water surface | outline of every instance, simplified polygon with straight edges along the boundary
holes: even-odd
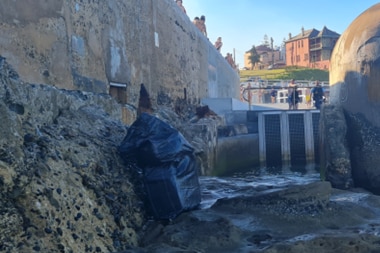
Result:
[[[274,188],[280,188],[292,185],[300,185],[318,181],[320,180],[319,167],[314,164],[308,164],[310,165],[299,167],[271,168],[254,168],[250,171],[242,173],[238,173],[223,177],[216,177],[200,176],[200,181],[202,196],[201,208],[209,208],[216,200],[220,198],[241,196],[242,195],[247,195],[251,193]]]

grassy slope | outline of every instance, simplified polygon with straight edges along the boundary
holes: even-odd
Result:
[[[329,72],[325,70],[314,69],[295,67],[287,67],[282,69],[262,70],[240,70],[240,77],[241,81],[245,81],[248,77],[257,76],[264,80],[267,79],[269,80],[274,79],[280,79],[287,80],[291,79],[300,80],[318,80],[326,82],[330,81],[329,80]]]

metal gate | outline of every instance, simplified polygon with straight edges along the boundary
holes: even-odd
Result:
[[[300,166],[312,163],[319,163],[318,137],[319,125],[319,110],[298,110],[294,111],[271,111],[258,113],[259,150],[260,163],[262,167]]]

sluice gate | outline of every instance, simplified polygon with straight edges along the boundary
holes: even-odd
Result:
[[[293,111],[285,110],[279,111],[267,111],[257,112],[257,117],[259,140],[259,158],[261,167],[275,167],[300,166],[312,163],[319,163],[319,149],[318,145],[319,125],[319,120],[320,114],[319,110],[297,110]]]

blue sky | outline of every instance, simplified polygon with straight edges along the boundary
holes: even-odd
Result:
[[[303,26],[305,30],[314,28],[320,30],[325,26],[331,30],[341,34],[346,30],[353,20],[366,10],[378,2],[374,0],[349,0],[345,1],[335,0],[320,0],[316,1],[296,0],[291,1],[277,0],[187,0],[183,0],[183,4],[191,21],[196,16],[205,15],[208,37],[211,43],[214,43],[218,36],[222,37],[223,42],[222,55],[235,52],[236,61],[242,68],[244,64],[244,53],[254,46],[261,45],[266,34],[270,40],[272,36],[275,45],[279,46],[285,38],[287,40],[290,32],[294,36],[300,33]]]

